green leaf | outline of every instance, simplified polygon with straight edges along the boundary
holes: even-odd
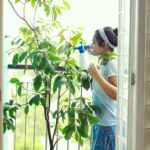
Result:
[[[76,107],[76,102],[73,102],[71,105],[71,107],[74,107],[72,108]]]
[[[82,87],[86,89],[87,91],[91,86],[91,81],[89,77],[88,76],[86,77],[82,77],[81,81],[82,85]]]
[[[56,70],[57,71],[54,66],[51,65],[50,68],[50,72],[48,72],[52,75],[56,75],[57,74]]]
[[[20,46],[24,46],[25,42],[26,41],[22,41],[20,45]]]
[[[79,143],[82,147],[83,145],[83,138],[82,140],[81,135],[79,139]]]
[[[19,79],[15,78],[11,78],[10,80],[10,84],[11,83],[15,84],[20,85],[21,81],[20,83]]]
[[[75,130],[75,128],[74,124],[70,124],[66,126],[62,131],[62,133],[66,136],[64,136],[66,140],[69,140],[70,139],[72,135]]]
[[[41,98],[40,101],[41,99],[41,103],[44,108],[46,107],[46,98]]]
[[[17,92],[19,96],[21,96],[22,90],[22,85],[21,83],[18,87]]]
[[[61,117],[64,124],[65,117],[65,113],[61,110],[60,114],[61,112]]]
[[[32,40],[33,40],[32,33],[31,29],[30,29],[26,27],[22,27],[19,29],[20,31],[26,39],[26,43],[31,44]]]
[[[8,125],[7,123],[8,128],[12,130],[13,131],[15,131],[15,125],[14,127],[13,122],[9,121]]]
[[[37,56],[39,54],[35,51],[31,51],[29,54],[29,58],[31,58],[31,59],[35,56]]]
[[[79,118],[81,122],[86,120],[87,118],[87,116],[82,112],[78,114]]]
[[[78,132],[80,135],[81,136],[87,138],[88,136],[88,124],[87,120],[85,120],[80,123],[81,125],[77,127]]]
[[[27,68],[28,58],[26,58],[25,60],[25,64],[24,75],[26,72]]]
[[[83,126],[82,124],[83,130],[85,137],[88,137],[88,124],[87,119],[85,122],[84,120]]]
[[[57,110],[52,113],[52,117],[55,118],[58,112]]]
[[[15,131],[15,126],[13,124],[13,120],[8,118],[5,120],[5,121],[7,129],[10,130]]]
[[[69,59],[68,58],[67,63],[68,68],[70,65],[70,67],[74,67],[77,66],[77,63],[75,59]]]
[[[96,113],[102,113],[100,109],[98,109],[100,108],[94,105],[89,105],[90,108]]]
[[[6,122],[5,124],[3,120],[3,133],[5,133],[7,128],[6,126]]]
[[[58,36],[62,36],[65,31],[67,31],[67,29],[63,29],[59,32]]]
[[[61,34],[59,43],[62,43],[65,39],[66,38],[62,35]]]
[[[36,4],[36,0],[30,0],[32,7],[34,8]]]
[[[44,10],[46,13],[47,18],[50,14],[50,7],[49,6],[45,4],[44,6]]]
[[[37,92],[40,88],[42,83],[42,79],[41,75],[37,75],[34,79],[33,84],[35,92],[36,90]]]
[[[47,76],[50,72],[51,71],[50,68],[49,64],[46,64],[44,72]]]
[[[40,55],[39,57],[38,53],[33,53],[34,57],[33,56],[33,61],[32,65],[35,69],[38,65],[40,60]]]
[[[20,43],[22,39],[19,38],[15,43],[15,44],[19,44]]]
[[[27,115],[29,111],[29,105],[26,105],[24,111],[25,114]]]
[[[69,58],[71,54],[71,51],[70,50],[66,52],[68,53],[66,54],[67,56],[67,58]]]
[[[38,94],[34,96],[34,98],[33,96],[29,102],[30,105],[35,104],[37,107],[39,105],[40,99],[40,95]]]
[[[19,57],[19,62],[21,63],[26,57],[27,56],[27,52],[23,52]]]
[[[90,124],[94,124],[99,122],[100,121],[99,118],[96,117],[91,115],[88,115],[88,120]]]
[[[87,115],[83,114],[84,113],[80,113],[78,114],[79,120],[79,127],[78,125],[77,130],[80,135],[81,136],[87,138],[88,136],[88,126]]]
[[[53,63],[54,60],[55,62],[61,60],[60,57],[52,52],[49,52],[49,55],[50,59]]]
[[[82,36],[82,34],[80,33],[74,36],[70,39],[72,41],[73,45],[77,45],[80,41]]]
[[[53,14],[52,12],[52,19],[55,21],[57,17],[57,12],[54,6],[52,9]]]
[[[15,131],[15,127],[13,123],[9,123],[9,126],[12,131]]]
[[[89,114],[93,114],[93,112],[91,108],[87,105],[85,103],[85,108],[88,112]]]
[[[40,48],[43,49],[48,49],[46,48],[52,49],[53,48],[50,42],[45,39],[40,43]]]
[[[65,126],[62,131],[63,135],[64,134],[70,129],[71,125],[70,123],[69,125]]]
[[[15,54],[13,58],[12,63],[14,67],[18,65],[18,54]]]
[[[60,14],[58,15],[62,15],[62,11],[61,7],[57,6],[55,6],[56,11]]]
[[[64,136],[66,140],[69,140],[71,137],[73,133],[73,132],[74,131],[70,130],[66,132],[65,136]]]
[[[9,114],[11,118],[15,119],[14,112],[12,109],[9,109]]]
[[[9,103],[11,105],[15,104],[14,103],[14,100],[10,100]]]
[[[15,0],[15,3],[17,3],[21,0]]]
[[[44,69],[46,66],[47,61],[45,57],[42,57],[42,58],[39,65],[41,69]]]
[[[68,2],[64,0],[63,1],[63,2],[65,6],[68,10],[70,10],[70,6]]]
[[[60,90],[62,83],[62,78],[64,77],[60,76],[57,76],[54,81],[53,88],[53,92],[55,93],[59,87]]]
[[[79,136],[77,132],[75,134],[75,139],[78,143]]]
[[[68,113],[68,117],[69,121],[70,124],[74,124],[75,122],[75,114],[74,110],[70,110]]]
[[[75,93],[75,88],[71,80],[68,79],[67,82],[68,87],[70,92],[74,95]]]
[[[78,133],[77,131],[75,134],[75,139],[78,143],[79,141],[79,143],[82,147],[83,144],[83,141],[81,137]]]

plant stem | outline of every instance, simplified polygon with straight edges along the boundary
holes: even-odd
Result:
[[[35,22],[36,14],[38,6],[39,0],[37,0],[34,12],[33,23],[34,28],[35,26]]]
[[[53,145],[53,140],[51,138],[51,132],[50,128],[49,117],[47,115],[47,108],[44,108],[44,114],[46,122],[47,129],[49,142],[50,148],[50,150],[54,150],[50,147]]]
[[[57,116],[54,130],[52,139],[54,140],[55,135],[58,128],[58,124],[60,116],[59,118],[59,109],[60,101],[60,97],[61,89],[58,89],[58,94],[57,107]],[[57,141],[59,139],[55,140]],[[56,142],[56,143],[57,143],[58,142]]]
[[[47,129],[49,138],[50,150],[53,150],[54,146],[53,148],[53,141],[51,133],[50,124],[49,115],[51,103],[51,88],[52,76],[50,76],[50,82],[49,80],[50,84],[50,87],[48,91],[46,91],[47,101],[47,106],[45,110],[45,116],[47,125]],[[45,80],[45,84],[48,90],[48,83],[46,82],[49,82]]]
[[[26,23],[28,27],[32,30],[35,36],[38,47],[40,49],[39,39],[38,38],[37,34],[35,30],[28,22],[24,17],[20,16],[14,7],[11,1],[9,0],[8,1],[10,4],[15,13],[20,19]]]

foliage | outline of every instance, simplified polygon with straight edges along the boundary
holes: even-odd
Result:
[[[35,73],[32,84],[33,85],[31,93],[32,96],[28,98],[24,105],[24,111],[25,115],[29,115],[30,107],[35,106],[37,107],[42,105],[44,112],[49,141],[50,149],[53,150],[55,146],[59,139],[55,138],[58,129],[61,131],[67,141],[73,136],[83,146],[83,138],[88,138],[89,125],[98,122],[97,118],[93,116],[92,112],[94,108],[86,99],[82,97],[74,98],[73,100],[67,97],[68,103],[66,104],[63,96],[68,92],[72,94],[72,95],[76,95],[76,91],[78,91],[82,85],[87,91],[90,87],[90,79],[86,71],[83,71],[77,64],[74,58],[74,47],[78,44],[82,37],[81,28],[72,29],[68,27],[62,27],[60,22],[58,21],[63,11],[70,8],[68,1],[63,0],[58,3],[53,0],[27,0],[23,1],[19,0],[12,1],[8,0],[14,11],[19,18],[23,21],[24,25],[20,27],[18,36],[13,38],[11,42],[11,48],[8,53],[13,56],[12,63],[14,67],[20,64],[25,65],[24,73],[26,73],[30,65]],[[22,108],[21,104],[17,104],[12,99],[9,103],[5,103],[3,108],[4,112],[4,133],[8,129],[15,130],[14,124],[15,114],[17,110]],[[23,91],[24,87],[22,82],[18,78],[14,77],[9,81],[17,86],[17,94],[20,98],[24,95]],[[33,12],[33,22],[27,20],[26,13],[26,9],[27,5],[31,5]],[[40,18],[36,18],[36,16],[38,9],[45,13],[46,19]],[[15,6],[22,3],[23,7],[23,15],[18,13]],[[59,129],[60,119],[66,125]],[[52,109],[52,104],[54,102],[56,103],[56,107]],[[48,17],[48,21],[46,20]]]
[[[102,64],[104,65],[107,64],[108,61],[114,59],[116,59],[117,54],[113,52],[111,53],[105,54],[101,54],[99,57],[98,61]]]
[[[3,106],[3,131],[5,134],[6,130],[10,130],[14,131],[15,129],[15,127],[13,123],[15,118],[15,114],[20,107],[20,104],[16,103],[15,104],[13,100],[9,100],[11,101],[5,103]]]

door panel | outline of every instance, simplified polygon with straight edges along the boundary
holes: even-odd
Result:
[[[118,42],[119,40],[118,51],[119,55],[118,56],[118,79],[118,88],[119,86],[118,93],[118,103],[117,122],[117,137],[116,135],[117,143],[117,150],[126,150],[127,148],[127,127],[128,121],[127,123],[128,109],[128,91],[129,73],[129,43],[130,17],[129,19],[130,13],[130,1],[128,0],[120,0],[119,3],[119,25]]]

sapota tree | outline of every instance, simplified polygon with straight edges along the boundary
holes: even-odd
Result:
[[[98,118],[94,117],[92,112],[96,109],[87,99],[81,96],[75,97],[79,91],[81,87],[85,88],[87,91],[90,87],[90,79],[86,71],[82,70],[77,64],[74,58],[74,48],[82,38],[82,28],[71,29],[70,27],[63,27],[59,20],[63,14],[63,11],[70,9],[69,3],[65,0],[56,1],[54,0],[8,0],[9,3],[17,16],[23,24],[18,30],[19,32],[17,36],[12,38],[11,43],[11,47],[9,51],[9,55],[13,56],[12,63],[15,68],[18,65],[24,65],[24,75],[28,71],[28,67],[32,68],[34,72],[34,77],[32,81],[33,89],[32,87],[31,95],[23,105],[18,102],[16,103],[13,99],[3,105],[3,125],[4,133],[9,130],[15,131],[14,121],[16,112],[20,109],[24,109],[24,112],[27,116],[30,109],[30,107],[42,105],[43,107],[43,115],[45,118],[45,125],[47,129],[49,145],[50,145],[50,150],[53,150],[57,142],[61,139],[55,135],[59,129],[64,138],[68,140],[72,137],[82,145],[83,143],[83,138],[88,138],[88,130],[92,123],[98,122]],[[24,94],[22,90],[26,90],[23,83],[19,78],[14,77],[10,79],[11,83],[16,85],[17,90],[17,94],[20,98]],[[60,122],[63,122],[63,128],[59,128]],[[72,95],[72,98],[68,97],[67,91]],[[20,5],[21,10],[17,10],[16,6]],[[54,101],[56,104],[56,108],[52,107]]]

